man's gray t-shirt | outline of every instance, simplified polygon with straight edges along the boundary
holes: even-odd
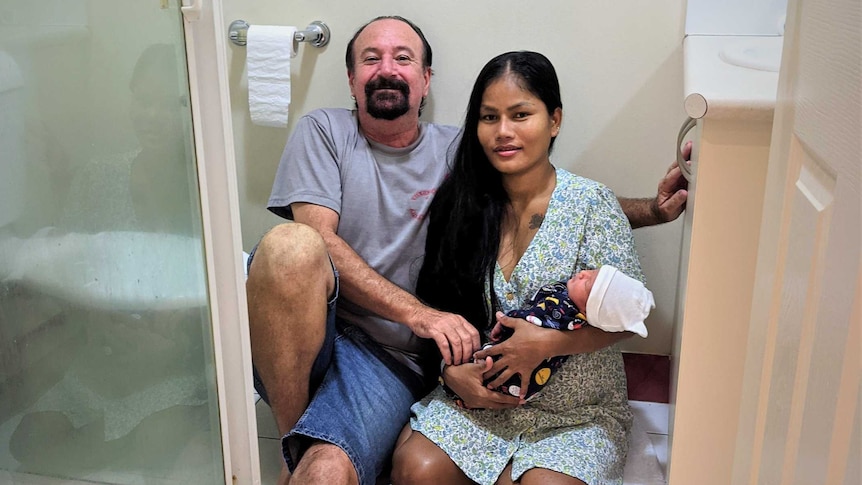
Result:
[[[330,208],[340,216],[337,232],[375,271],[413,295],[424,252],[427,224],[425,217],[434,194],[448,172],[448,163],[454,150],[459,131],[456,127],[425,123],[420,123],[420,137],[406,148],[392,148],[368,141],[359,130],[355,112],[344,109],[320,109],[308,113],[299,120],[284,150],[267,207],[278,215],[292,220],[291,203],[305,202]],[[428,343],[415,336],[406,326],[386,320],[342,297],[337,304],[338,316],[362,329],[398,359],[418,372],[417,359]]]

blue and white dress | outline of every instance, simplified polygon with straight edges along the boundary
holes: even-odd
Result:
[[[530,468],[544,468],[575,477],[590,485],[621,485],[627,449],[627,437],[632,421],[628,400],[622,353],[614,346],[592,353],[571,355],[538,396],[517,409],[495,410],[468,410],[460,408],[439,387],[412,407],[411,428],[426,436],[448,454],[470,479],[484,485],[494,484],[508,463],[512,462],[512,480],[517,480]],[[644,281],[629,223],[612,191],[600,183],[557,169],[557,183],[542,225],[507,282],[498,265],[493,282],[502,312],[520,308],[544,283],[567,279],[577,271],[612,264],[628,275]]]

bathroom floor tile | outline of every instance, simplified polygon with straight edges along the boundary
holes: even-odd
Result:
[[[653,436],[664,436],[649,434],[646,429],[657,427],[651,421],[660,414],[659,410],[647,405],[668,406],[663,404],[629,401],[633,411],[633,421],[629,443],[628,453],[624,471],[623,485],[666,485],[666,467],[662,466],[662,457],[666,455],[666,443],[664,449],[660,449],[661,443],[657,446]]]
[[[635,417],[643,426],[644,430],[648,433],[668,435],[669,409],[669,405],[664,403],[637,401],[631,400],[629,403]]]
[[[648,433],[648,436],[653,445],[661,469],[664,476],[667,477],[668,446],[668,436],[664,434],[658,434]]]
[[[276,483],[280,473],[283,459],[282,456],[281,443],[280,439],[260,438],[258,440],[261,478],[261,484],[269,485]]]
[[[276,423],[270,407],[264,401],[260,400],[255,404],[258,437],[263,438],[276,439],[280,440],[281,436],[278,431]]]

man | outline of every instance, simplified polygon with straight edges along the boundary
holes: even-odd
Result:
[[[409,414],[409,406],[427,390],[432,371],[423,372],[430,357],[451,364],[466,363],[480,346],[478,331],[462,317],[425,306],[412,293],[424,250],[425,224],[423,219],[436,188],[447,172],[446,162],[458,133],[458,128],[419,122],[419,114],[430,87],[432,51],[420,29],[401,17],[378,17],[359,29],[347,46],[346,61],[350,89],[358,110],[315,110],[301,119],[285,148],[268,205],[273,212],[301,224],[282,224],[265,235],[251,256],[247,286],[252,348],[258,390],[271,406],[283,440],[284,456],[292,471],[291,484],[373,484]],[[676,168],[661,181],[657,198],[621,201],[634,227],[672,220],[682,211],[686,192],[675,187],[682,180]],[[339,298],[337,324],[335,314],[335,298]],[[286,471],[279,480],[287,484]]]

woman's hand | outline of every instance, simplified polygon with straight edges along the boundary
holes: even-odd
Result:
[[[506,316],[501,312],[496,312],[497,323],[491,333],[492,340],[495,334],[499,336],[501,327],[507,327],[514,330],[514,334],[506,340],[491,347],[475,353],[473,358],[477,361],[486,360],[495,356],[500,356],[483,374],[484,379],[494,378],[487,385],[487,389],[493,389],[503,385],[513,374],[519,374],[521,382],[521,400],[525,396],[533,370],[543,361],[553,356],[549,353],[550,345],[550,339],[559,335],[559,331],[541,328],[524,320]]]
[[[480,408],[495,409],[514,408],[521,404],[521,399],[491,390],[482,385],[484,373],[491,369],[493,363],[492,358],[488,357],[471,363],[444,367],[442,377],[447,386],[461,398],[467,408],[476,409]]]

